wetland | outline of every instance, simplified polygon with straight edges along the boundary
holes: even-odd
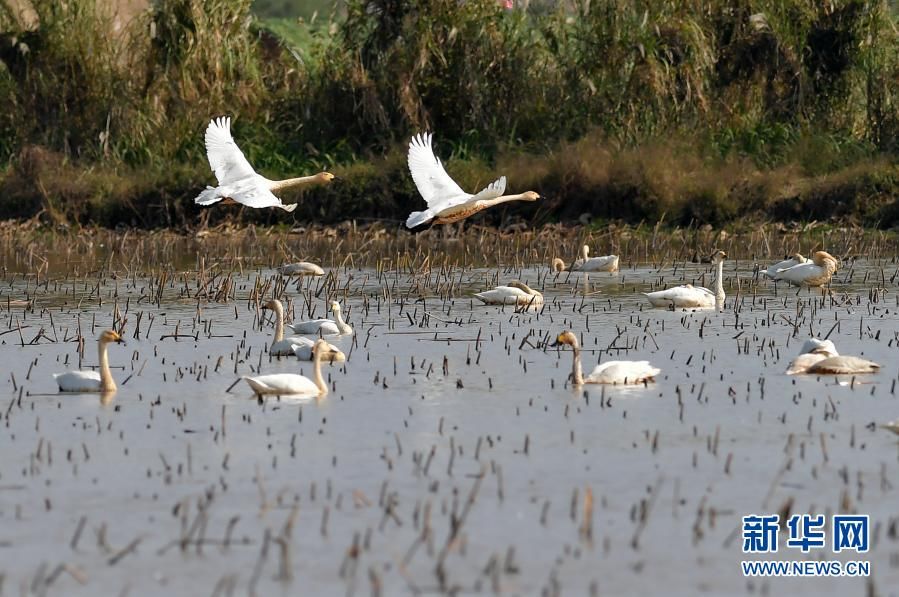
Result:
[[[464,232],[395,233],[377,226],[309,229],[295,235],[257,228],[211,229],[198,234],[93,230],[65,234],[13,223],[0,229],[0,353],[2,360],[0,495],[0,594],[149,594],[194,595],[502,593],[523,594],[728,594],[844,592],[888,595],[899,579],[895,483],[899,483],[899,441],[884,425],[899,416],[895,387],[899,371],[899,263],[895,238],[883,233],[831,228],[728,234],[715,230],[592,229],[551,227],[509,234],[473,227]],[[756,513],[836,513],[869,513],[872,527],[868,579],[745,579],[741,572],[741,516]],[[355,333],[332,340],[348,360],[322,366],[330,392],[321,398],[255,397],[240,376],[284,372],[311,374],[311,363],[267,355],[274,319],[260,306],[273,297],[284,302],[288,321],[324,317],[327,303],[338,299]],[[648,360],[662,371],[653,382],[638,386],[570,386],[571,352],[549,346],[567,328],[580,337],[586,369],[611,359]],[[787,376],[784,372],[806,337],[831,339],[841,351],[879,362],[880,373],[864,376]],[[711,287],[712,265],[701,260],[715,248],[729,253],[724,268],[725,305],[721,311],[652,309],[641,293],[687,282]],[[776,286],[759,272],[784,255],[824,247],[840,259],[840,269],[824,290]],[[97,366],[94,341],[103,329],[116,329],[128,343],[109,347],[116,394],[59,394],[52,373]],[[539,308],[481,305],[472,294],[517,278],[544,294]],[[599,254],[620,254],[619,273],[552,272],[552,257],[572,258],[585,241]],[[327,273],[319,277],[282,278],[275,268],[300,259],[318,262]],[[777,559],[854,559],[822,550],[805,554],[782,546]]]

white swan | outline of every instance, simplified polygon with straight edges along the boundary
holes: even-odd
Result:
[[[539,305],[543,303],[543,297],[541,293],[532,289],[522,282],[516,280],[511,282],[506,286],[498,286],[493,289],[479,293],[473,295],[485,304],[516,305]]]
[[[268,352],[273,356],[296,356],[301,360],[307,361],[312,360],[314,340],[300,336],[295,336],[284,338],[284,315],[282,303],[276,299],[271,299],[262,308],[273,310],[275,314],[275,335]],[[327,344],[327,359],[333,362],[342,362],[346,360],[345,354],[331,344]]]
[[[818,251],[813,254],[811,262],[808,262],[777,271],[774,277],[775,280],[784,280],[793,285],[815,287],[829,283],[838,266],[836,258],[824,251]]]
[[[589,258],[590,247],[586,244],[582,246],[581,254],[581,258],[573,262],[568,269],[571,271],[594,272],[617,272],[619,268],[619,256],[615,255],[611,255]]]
[[[551,346],[571,345],[573,352],[573,367],[571,376],[574,385],[593,384],[642,384],[647,381],[654,381],[654,377],[662,371],[653,366],[647,361],[610,361],[597,365],[590,375],[584,379],[580,356],[581,350],[580,345],[575,334],[570,331],[563,331]]]
[[[328,393],[328,388],[322,376],[321,369],[321,362],[329,350],[327,341],[320,339],[314,345],[313,371],[314,375],[313,381],[303,375],[286,373],[255,376],[242,376],[256,395],[289,395],[296,394],[323,395]]]
[[[296,263],[285,264],[277,268],[278,273],[285,276],[291,276],[295,275],[300,276],[310,275],[315,276],[319,276],[324,275],[324,270],[316,264],[309,262],[298,262]]]
[[[431,133],[415,135],[410,142],[408,154],[408,165],[416,187],[428,206],[427,210],[411,213],[406,222],[407,228],[413,228],[433,220],[435,224],[449,224],[457,222],[489,207],[511,201],[535,201],[541,197],[534,191],[513,195],[503,195],[506,185],[506,177],[502,176],[475,195],[464,192],[446,172],[438,158],[433,154]]]
[[[308,335],[348,335],[353,334],[353,328],[343,321],[341,307],[337,301],[330,302],[330,310],[334,313],[336,321],[324,318],[291,324],[284,325],[295,334]]]
[[[814,338],[809,338],[804,342],[799,355],[792,360],[786,371],[787,375],[803,374],[814,364],[827,358],[839,355],[833,342],[829,340],[821,340]]]
[[[53,375],[61,392],[115,392],[117,388],[109,367],[107,345],[112,342],[124,344],[124,341],[119,334],[112,330],[106,330],[100,336],[98,340],[99,372],[93,371],[71,371]]]
[[[792,361],[786,373],[790,375],[799,374],[828,374],[845,375],[874,373],[878,372],[881,366],[875,362],[858,357],[839,355],[833,342],[826,340],[809,339],[803,344],[802,353]]]
[[[288,338],[292,342],[293,353],[297,359],[303,361],[312,361],[314,356],[314,347],[316,340],[303,336],[296,336]],[[329,350],[324,353],[322,359],[332,362],[346,362],[346,356],[342,351],[332,344],[328,343],[327,346]]]
[[[723,263],[727,256],[725,252],[719,250],[712,255],[711,260],[717,266],[716,279],[716,289],[714,293],[703,287],[695,287],[690,284],[683,285],[649,293],[644,293],[652,305],[656,307],[697,308],[715,307],[719,303],[723,303],[725,296],[723,285]]]
[[[206,206],[221,201],[225,203],[238,203],[254,208],[277,207],[291,213],[296,208],[297,204],[286,205],[272,193],[291,187],[314,184],[326,184],[334,179],[334,174],[323,172],[311,176],[274,181],[266,178],[256,173],[232,138],[230,130],[230,117],[220,117],[211,121],[206,130],[205,139],[208,161],[218,181],[218,187],[209,186],[194,200],[197,204]]]
[[[795,253],[788,259],[784,260],[772,265],[762,272],[767,277],[771,279],[775,278],[778,271],[793,267],[793,266],[812,262],[799,253]]]

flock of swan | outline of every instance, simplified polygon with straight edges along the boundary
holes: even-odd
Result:
[[[274,332],[268,351],[272,357],[292,356],[303,361],[313,361],[313,380],[298,374],[284,373],[243,377],[254,393],[283,395],[306,394],[321,396],[329,391],[321,376],[321,361],[343,362],[347,357],[339,348],[325,339],[353,335],[355,330],[343,319],[340,303],[332,301],[329,307],[335,317],[287,323],[282,302],[272,298],[261,307],[274,313]],[[584,376],[581,363],[581,346],[577,337],[572,331],[563,331],[556,339],[553,347],[570,346],[573,354],[573,367],[569,378],[573,385],[598,384],[644,385],[654,380],[661,370],[646,361],[616,360],[598,364],[589,375]],[[787,375],[808,374],[854,375],[878,372],[881,365],[860,357],[840,355],[832,341],[810,338],[804,343],[798,356],[792,360],[786,371]],[[687,284],[644,294],[653,307],[693,309],[722,308],[725,297],[723,282],[723,263],[728,255],[720,250],[713,253],[709,260],[716,267],[715,291]],[[99,371],[74,371],[54,375],[61,392],[115,392],[116,385],[109,368],[108,344],[124,342],[116,332],[107,329],[98,338]],[[829,281],[836,269],[836,260],[827,253],[819,250],[809,262],[797,255],[766,270],[766,274],[773,279],[800,283],[804,276],[814,276],[809,286]],[[505,285],[474,294],[474,298],[491,305],[512,305],[525,308],[544,304],[543,294],[516,280]],[[551,267],[555,271],[608,271],[595,268],[618,266],[618,256],[606,256],[591,264],[587,245],[582,248],[582,259],[572,264],[571,268],[559,267],[560,259],[554,259]],[[285,275],[322,275],[320,266],[303,262],[278,268]],[[285,338],[285,329],[291,334]]]
[[[275,313],[275,330],[268,352],[273,356],[294,356],[301,360],[313,360],[313,379],[288,373],[243,377],[255,394],[326,394],[328,389],[321,376],[321,361],[344,362],[347,355],[324,338],[353,335],[353,328],[344,321],[339,302],[329,303],[335,318],[288,323],[284,322],[284,308],[279,300],[270,300],[262,307]],[[323,172],[310,176],[275,181],[257,174],[234,141],[230,130],[231,118],[224,117],[211,120],[205,134],[207,156],[219,186],[206,188],[196,199],[197,204],[237,203],[255,208],[276,207],[291,213],[297,204],[286,205],[273,193],[287,188],[333,182],[334,174]],[[489,207],[511,201],[535,201],[541,197],[533,191],[505,196],[506,178],[502,176],[476,194],[465,193],[447,173],[433,151],[432,134],[418,134],[409,143],[408,166],[415,185],[428,206],[425,210],[412,213],[405,223],[410,229],[427,223],[446,224],[457,222]],[[577,386],[585,384],[645,384],[662,372],[647,361],[611,361],[600,364],[585,378],[582,371],[580,342],[572,331],[563,331],[552,346],[570,346],[573,353],[572,383]],[[832,341],[813,338],[804,343],[800,354],[789,365],[786,374],[855,374],[876,372],[880,365],[859,357],[839,355]],[[728,255],[719,249],[709,257],[716,273],[714,290],[686,284],[644,294],[653,307],[676,309],[722,309],[724,301],[723,264]],[[816,287],[828,284],[839,266],[836,258],[824,251],[816,251],[809,260],[797,253],[785,260],[772,265],[763,272],[768,278],[798,286]],[[116,332],[107,329],[98,338],[99,371],[75,371],[54,375],[60,390],[66,392],[113,392],[117,388],[110,371],[107,350],[109,343],[124,343]],[[544,301],[543,294],[516,280],[473,295],[482,302],[490,305],[541,306]],[[551,269],[556,272],[618,272],[619,255],[589,257],[590,247],[584,244],[579,258],[569,265],[559,258],[552,259]],[[281,266],[277,271],[284,276],[321,276],[325,271],[314,263],[300,262]]]

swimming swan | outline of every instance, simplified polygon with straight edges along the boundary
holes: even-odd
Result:
[[[321,396],[328,393],[328,388],[322,376],[321,369],[321,361],[329,350],[327,342],[319,338],[314,345],[313,368],[314,380],[298,374],[284,373],[242,377],[248,384],[257,396],[266,395],[281,395],[304,394]]]
[[[205,139],[208,160],[220,186],[214,187],[209,186],[194,199],[196,204],[207,206],[220,201],[224,203],[238,203],[254,208],[277,207],[290,213],[296,208],[297,204],[286,205],[272,193],[289,188],[313,184],[327,184],[336,178],[331,173],[323,172],[310,176],[276,181],[268,179],[256,173],[232,138],[230,127],[230,117],[220,117],[211,121],[206,130]]]
[[[543,297],[541,293],[532,289],[522,282],[516,280],[511,282],[506,286],[498,286],[493,289],[473,295],[485,304],[516,305],[538,305],[543,303]]]
[[[263,309],[269,309],[275,311],[275,335],[268,352],[273,356],[296,356],[301,360],[312,361],[314,340],[300,336],[294,336],[287,338],[283,337],[284,323],[283,305],[279,300],[273,299],[264,304]],[[345,354],[333,345],[328,344],[327,359],[333,362],[342,362],[346,360]]]
[[[775,275],[774,280],[784,280],[795,286],[802,286],[817,287],[829,283],[838,266],[836,258],[824,251],[816,251],[812,257],[812,261],[779,270]]]
[[[353,334],[353,328],[349,325],[345,323],[342,317],[341,307],[337,301],[330,302],[330,310],[334,312],[336,321],[328,319],[320,319],[284,325],[294,334],[309,335],[348,335]]]
[[[788,259],[784,260],[772,265],[762,272],[767,277],[771,279],[775,278],[778,271],[790,268],[796,265],[800,265],[806,263],[811,263],[811,261],[799,253],[795,253]]]
[[[715,307],[719,301],[723,303],[725,296],[723,285],[723,263],[727,256],[725,252],[719,250],[712,255],[711,260],[717,266],[716,283],[715,293],[703,287],[695,287],[690,284],[683,285],[649,293],[644,293],[652,305],[656,307],[699,308]]]
[[[617,272],[619,268],[619,256],[615,255],[611,255],[589,258],[589,246],[585,244],[582,248],[581,253],[581,258],[575,261],[567,268],[562,268],[571,271],[594,272]],[[558,266],[553,260],[554,267]],[[563,267],[565,262],[562,262]]]
[[[296,262],[298,263],[285,264],[277,268],[278,273],[285,276],[303,276],[307,275],[318,276],[324,275],[324,270],[316,264],[309,262]]]
[[[53,375],[61,392],[116,392],[117,387],[109,368],[107,345],[112,342],[124,344],[124,341],[119,334],[112,330],[106,330],[98,338],[99,372],[93,371],[71,371]]]
[[[610,361],[597,365],[588,377],[584,379],[580,355],[581,349],[576,336],[570,331],[563,331],[551,346],[571,345],[573,352],[573,367],[571,376],[574,385],[593,384],[642,384],[647,381],[654,381],[654,377],[662,371],[653,366],[647,361]]]
[[[531,191],[514,195],[503,195],[506,185],[506,177],[502,176],[475,195],[464,192],[446,172],[438,158],[433,154],[431,133],[415,135],[410,142],[408,154],[408,165],[416,187],[428,206],[426,210],[411,213],[406,222],[407,228],[413,228],[432,220],[436,224],[451,224],[462,220],[478,212],[495,205],[512,201],[537,201],[540,197],[538,193]]]

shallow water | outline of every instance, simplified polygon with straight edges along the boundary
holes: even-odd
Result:
[[[89,261],[76,279],[56,264],[39,285],[29,276],[11,276],[2,296],[34,295],[36,307],[1,312],[4,368],[0,473],[0,594],[343,594],[445,592],[604,594],[727,594],[787,590],[798,595],[837,590],[891,594],[899,584],[896,499],[899,480],[899,437],[876,426],[897,418],[897,297],[888,262],[859,260],[833,283],[833,294],[783,288],[755,279],[751,263],[727,262],[728,297],[724,312],[650,310],[639,292],[684,280],[711,285],[710,266],[632,264],[618,275],[592,274],[587,295],[580,275],[550,274],[544,266],[434,270],[416,275],[381,267],[334,269],[335,279],[292,282],[284,292],[296,319],[323,316],[327,298],[338,295],[357,334],[333,341],[349,355],[348,363],[323,368],[333,390],[324,399],[273,398],[258,402],[237,377],[258,371],[311,373],[311,365],[264,354],[273,329],[250,296],[275,273],[247,262],[234,276],[233,301],[218,303],[196,299],[197,277],[171,275],[159,295],[151,273],[90,274]],[[871,551],[863,556],[836,556],[827,548],[803,554],[784,545],[767,559],[863,559],[873,563],[870,579],[745,579],[740,571],[742,515],[778,513],[789,503],[792,514],[854,512],[872,515]],[[566,384],[572,354],[546,346],[563,329],[572,329],[583,339],[585,368],[610,358],[647,359],[663,370],[656,383],[634,388],[590,387],[578,392]],[[58,395],[51,373],[96,364],[95,344],[89,339],[79,364],[78,329],[87,339],[123,320],[128,345],[109,348],[119,391],[108,401],[97,395]],[[782,373],[806,337],[830,335],[842,353],[863,356],[883,364],[880,374],[854,379],[788,377]],[[469,293],[517,277],[544,291],[546,307],[524,312],[474,303]],[[592,517],[584,499],[592,491]]]

